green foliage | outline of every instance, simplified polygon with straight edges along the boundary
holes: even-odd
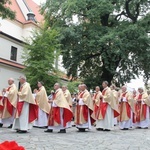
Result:
[[[24,70],[25,73],[29,82],[31,85],[32,89],[35,88],[37,88],[37,82],[39,81],[43,81],[46,89],[48,91],[53,88],[54,83],[58,80],[57,76],[55,76],[53,75],[54,71],[55,71],[53,66],[55,57],[56,56],[55,52],[56,48],[57,50],[59,49],[59,45],[57,39],[58,33],[54,30],[42,30],[39,32],[35,32],[32,38],[31,42],[29,41],[27,42],[32,44],[30,44],[26,45],[25,48],[23,58],[25,60],[24,63],[26,66],[26,67]]]
[[[7,4],[11,5],[11,1],[9,0],[0,0],[0,18],[1,16],[4,20],[4,18],[14,19],[15,17],[15,12],[11,11],[10,8],[5,6]]]
[[[68,88],[71,94],[72,93],[73,95],[73,93],[77,93],[78,91],[78,85],[82,82],[78,81],[73,81],[68,83]]]
[[[147,0],[79,0],[50,0],[46,2],[41,11],[45,16],[47,28],[50,27],[57,30],[60,34],[59,38],[61,46],[61,50],[63,57],[63,62],[65,67],[68,71],[68,75],[71,75],[76,78],[77,76],[77,69],[80,73],[79,77],[84,78],[89,87],[101,84],[102,80],[106,80],[110,82],[115,79],[117,81],[122,84],[129,81],[137,76],[144,74],[145,79],[146,83],[150,77],[150,39],[148,33],[150,30],[150,13],[148,13],[150,5]],[[76,18],[76,22],[75,22],[73,18]]]

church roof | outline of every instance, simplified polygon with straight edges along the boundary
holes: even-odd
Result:
[[[18,0],[12,0],[11,0],[11,4],[7,4],[6,6],[10,8],[10,9],[16,13],[16,20],[23,24],[25,24],[29,22],[26,18],[27,18],[27,13],[32,12],[35,14],[35,19],[37,23],[38,21],[38,23],[43,21],[44,17],[40,14],[40,6],[36,4],[33,0],[19,0],[20,1],[22,1],[22,3],[18,3],[18,1]],[[22,7],[20,6],[23,5]]]

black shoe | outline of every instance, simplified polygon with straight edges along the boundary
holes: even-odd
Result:
[[[8,125],[8,128],[12,128],[13,124],[12,123],[9,127]]]
[[[136,127],[136,129],[143,129],[140,127]]]
[[[47,132],[52,133],[54,131],[52,129],[48,129],[43,132]]]
[[[98,128],[95,130],[99,131],[103,131],[103,129],[102,128]]]
[[[130,130],[128,128],[124,128],[124,130]]]
[[[25,130],[19,130],[18,133],[27,133],[27,131]]]
[[[41,129],[46,129],[48,127],[42,126],[44,127],[37,127]]]
[[[72,125],[72,127],[76,127],[76,125]]]
[[[85,128],[79,128],[79,132],[85,132]]]
[[[62,129],[57,133],[66,133],[66,129]]]
[[[16,129],[16,131],[18,134],[20,130],[18,129]]]
[[[105,129],[102,131],[112,131],[109,129]]]
[[[123,130],[128,130],[128,128],[122,128],[124,129],[120,129]]]
[[[2,122],[1,124],[0,122],[0,128],[4,127],[3,126]]]
[[[145,128],[141,128],[144,129],[148,129],[148,127],[143,127]]]

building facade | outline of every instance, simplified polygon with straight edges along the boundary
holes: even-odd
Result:
[[[7,87],[7,80],[11,77],[15,79],[15,83],[19,88],[19,81],[18,79],[20,75],[24,75],[22,71],[25,66],[23,65],[23,61],[22,56],[25,43],[26,39],[31,37],[32,35],[33,30],[35,30],[39,28],[39,24],[43,21],[43,16],[40,15],[39,10],[40,8],[34,1],[30,0],[11,0],[12,4],[5,6],[16,12],[16,16],[15,20],[4,19],[0,18],[0,90],[1,90],[6,87]]]

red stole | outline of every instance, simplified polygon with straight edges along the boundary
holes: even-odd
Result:
[[[48,126],[54,126],[54,122],[58,123],[56,124],[61,124],[60,108],[61,107],[51,107],[49,115]],[[65,108],[63,108],[63,117],[62,115],[63,119],[63,126],[66,127],[67,122],[71,121],[71,120],[73,116],[72,112],[69,110]],[[56,97],[57,92],[56,92],[53,97],[53,101]]]
[[[78,103],[76,107],[77,107],[77,124],[80,124],[80,113],[82,113],[85,121],[87,122],[88,121],[88,111],[89,110],[88,107],[86,105],[82,105],[83,106],[79,105]],[[84,92],[83,92],[79,94],[79,98],[82,98],[84,94]],[[81,109],[82,108],[82,109]],[[81,112],[82,111],[82,112]]]
[[[4,106],[2,105],[0,105],[0,111],[3,111]],[[2,95],[1,97],[0,95],[0,101],[4,100],[3,99]]]
[[[13,113],[13,106],[10,102],[7,97],[1,97],[1,100],[3,100],[3,106],[0,106],[0,110],[3,111],[4,107],[5,106],[8,112],[12,117]],[[9,91],[11,87],[10,87],[6,90]]]
[[[35,104],[33,104],[29,103],[29,118],[28,122],[30,123],[37,119],[38,115],[38,112],[37,114],[38,110],[38,106]],[[16,107],[17,110],[16,111],[18,112],[18,116],[20,117],[24,103],[24,101],[19,102],[19,98],[18,96],[17,109]],[[21,86],[20,91],[22,90],[23,86]]]
[[[104,102],[103,101],[101,98],[99,108],[99,112],[97,116],[97,120],[98,118],[98,116],[100,115],[100,111],[104,120],[106,113],[106,112],[108,105],[108,103]],[[104,96],[107,89],[104,89],[102,92],[103,97]]]
[[[120,121],[122,121],[122,117],[123,107],[123,103],[125,103],[126,107],[127,116],[130,118],[131,118],[131,108],[128,102],[122,102],[121,101],[120,108]],[[127,92],[126,92],[122,94],[122,98],[124,98],[126,96]]]
[[[97,116],[99,105],[98,107],[95,103],[94,107],[94,111],[95,117]],[[97,92],[94,96],[94,98],[95,100],[98,94]]]
[[[7,110],[12,117],[13,113],[13,106],[10,102],[7,97],[3,98],[5,99],[4,102],[6,102],[6,106]],[[6,90],[9,91],[11,87],[10,87]]]
[[[136,122],[140,122],[141,121],[141,118],[140,117],[142,116],[140,114],[142,113],[142,115],[144,116],[144,119],[146,119],[146,114],[147,112],[146,111],[147,110],[147,105],[146,104],[142,104],[142,101],[141,101],[142,100],[142,94],[139,94],[138,98],[139,102],[137,102],[135,107],[135,111],[136,111]],[[142,109],[142,112],[141,112],[141,109]],[[142,108],[141,108],[142,107]]]

